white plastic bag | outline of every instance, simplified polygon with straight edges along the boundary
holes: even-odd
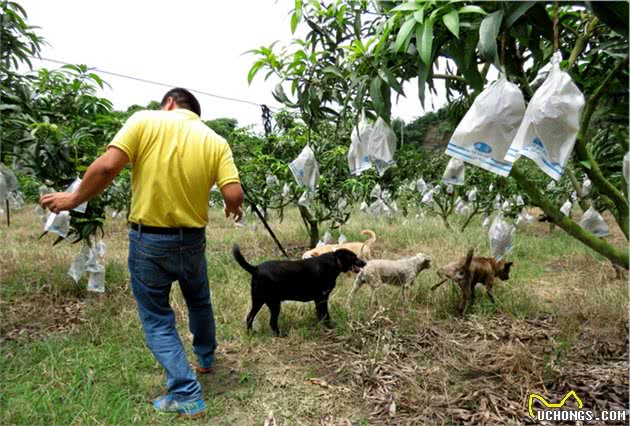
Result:
[[[493,221],[489,231],[489,236],[491,251],[492,255],[498,260],[504,257],[511,249],[514,235],[516,230],[515,226],[506,221],[501,214],[498,214]]]
[[[515,204],[517,207],[521,207],[525,205],[525,203],[523,198],[521,195],[517,195],[515,198]]]
[[[87,289],[89,291],[101,293],[105,293],[105,269],[103,265],[99,265],[102,270],[100,270],[97,272],[89,272],[89,275]]]
[[[89,255],[90,247],[85,243],[80,252],[74,257],[69,270],[68,273],[73,279],[77,284],[81,277],[86,270],[86,265]]]
[[[609,235],[609,228],[601,215],[591,206],[585,213],[580,222],[579,225],[590,232],[594,235],[598,237],[604,237]]]
[[[368,151],[369,159],[381,177],[387,169],[396,164],[393,158],[396,150],[397,140],[396,136],[394,132],[380,116],[376,121],[374,125],[371,137],[369,138]]]
[[[4,178],[7,193],[15,191],[19,189],[19,183],[13,171],[6,166],[2,163],[0,163],[0,173]]]
[[[446,192],[447,194],[452,195],[454,191],[454,188],[452,184],[448,184],[450,185],[447,185]]]
[[[266,184],[271,187],[272,186],[274,186],[279,185],[279,181],[278,179],[275,175],[267,174],[266,177]]]
[[[376,184],[372,189],[370,193],[370,198],[380,198],[381,196],[382,190],[379,184]]]
[[[47,218],[46,222],[44,226],[44,230],[58,235],[63,238],[65,238],[69,232],[70,222],[70,215],[68,211],[62,211],[58,214],[50,213]]]
[[[491,220],[490,216],[486,216],[483,221],[482,223],[482,227],[485,229],[487,229],[489,228],[491,224]]]
[[[375,201],[369,206],[368,211],[371,214],[375,216],[385,215],[389,215],[391,210],[390,209],[381,198],[380,200],[380,198]]]
[[[427,185],[423,178],[420,178],[416,183],[416,189],[420,194],[424,194],[428,189]]]
[[[560,209],[561,213],[562,213],[566,216],[570,216],[572,207],[572,202],[569,200],[567,200],[562,206]]]
[[[426,205],[430,207],[433,203],[433,190],[428,190],[424,195],[421,201],[421,203]]]
[[[289,164],[289,167],[299,186],[305,186],[313,190],[318,186],[320,174],[318,162],[316,161],[314,153],[310,146],[306,145],[296,159]]]
[[[79,187],[82,181],[82,179],[78,177],[77,177],[65,191],[66,192],[72,193],[76,191]],[[88,204],[87,200],[86,202],[82,203],[73,209],[71,210],[81,213],[85,213]]]
[[[367,212],[369,207],[367,203],[364,201],[363,200],[360,206],[360,211],[365,212]]]
[[[282,198],[285,200],[289,197],[290,193],[290,187],[286,182],[283,186],[282,191]]]
[[[629,152],[624,155],[623,162],[623,174],[625,179],[627,183],[630,182],[630,152]]]
[[[345,244],[347,241],[347,239],[345,235],[341,233],[338,239],[338,244]]]
[[[504,159],[525,112],[525,105],[522,93],[515,84],[509,82],[505,77],[501,77],[479,94],[468,111],[455,130],[446,150],[448,155],[505,177],[510,173],[512,164]]]
[[[363,114],[357,127],[353,131],[351,135],[351,144],[348,153],[348,163],[351,174],[358,175],[373,166],[375,167],[381,177],[387,169],[395,164],[393,158],[396,150],[397,140],[395,133],[380,116],[373,125],[370,125]]]
[[[340,210],[344,210],[348,205],[348,202],[346,198],[344,197],[340,197],[338,200],[337,204],[337,208]]]
[[[0,173],[0,201],[4,206],[4,202],[7,198],[8,200],[8,195],[9,193],[6,179],[2,173]]]
[[[588,178],[586,178],[583,183],[582,185],[581,196],[583,197],[587,197],[590,193],[592,189],[592,181]]]
[[[461,161],[457,158],[454,157],[449,160],[442,178],[442,181],[448,184],[455,185],[463,185],[464,183],[465,170],[463,161]]]
[[[473,202],[477,200],[477,189],[478,188],[474,187],[467,193],[467,198],[469,202]]]
[[[552,67],[546,79],[536,92],[529,103],[521,124],[505,159],[512,163],[522,155],[531,159],[548,175],[555,180],[559,180],[563,173],[566,164],[573,149],[579,128],[581,115],[584,104],[584,96],[573,82],[569,74],[560,69],[561,54],[557,51],[551,59]]]
[[[348,163],[351,175],[359,175],[363,172],[369,169],[372,165],[369,158],[369,142],[372,136],[373,130],[373,126],[368,123],[364,113],[362,113],[362,116],[357,127],[354,128],[351,134],[351,144],[348,153]]]
[[[314,197],[314,193],[311,191],[307,189],[301,196],[298,201],[298,205],[302,206],[308,209]]]

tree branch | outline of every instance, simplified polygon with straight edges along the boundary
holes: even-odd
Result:
[[[614,76],[628,64],[629,58],[627,54],[626,57],[613,68],[602,82],[596,89],[586,103],[583,114],[580,128],[575,145],[575,151],[581,165],[588,176],[601,193],[609,197],[616,207],[617,211],[615,218],[627,240],[629,236],[628,222],[629,216],[628,201],[624,194],[608,181],[604,176],[599,166],[588,149],[585,140],[592,116],[601,97],[605,88],[607,87]]]
[[[583,243],[590,248],[609,259],[615,264],[627,269],[629,268],[629,259],[628,250],[621,250],[614,247],[604,239],[595,236],[581,227],[572,220],[560,212],[540,191],[533,182],[529,180],[524,172],[520,170],[517,164],[513,164],[510,176],[514,178],[522,189],[525,191],[535,205],[539,206],[550,219],[567,233]]]

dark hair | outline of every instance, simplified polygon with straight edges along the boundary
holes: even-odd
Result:
[[[189,110],[195,113],[199,116],[201,115],[201,110],[200,105],[198,101],[194,95],[189,91],[183,88],[173,88],[166,93],[163,98],[161,102],[161,107],[165,106],[169,97],[172,97],[173,99],[180,108],[184,108]]]

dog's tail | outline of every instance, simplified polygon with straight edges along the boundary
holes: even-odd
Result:
[[[376,234],[371,230],[369,230],[365,229],[367,230],[362,230],[360,233],[364,235],[368,235],[369,237],[370,238],[363,243],[367,245],[370,246],[376,241]]]
[[[474,249],[475,248],[470,248],[468,252],[467,253],[463,267],[463,270],[467,276],[470,272],[470,267],[473,259]]]
[[[240,251],[240,250],[239,246],[235,244],[232,249],[232,252],[233,256],[239,265],[248,272],[253,275],[257,272],[257,267],[248,263],[243,256]]]

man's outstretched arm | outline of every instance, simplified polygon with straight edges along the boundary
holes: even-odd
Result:
[[[65,210],[70,210],[99,194],[109,185],[122,169],[129,161],[127,154],[119,148],[114,147],[110,147],[107,151],[95,160],[88,168],[78,189],[74,193],[60,192],[43,195],[40,199],[40,205],[55,213]]]

